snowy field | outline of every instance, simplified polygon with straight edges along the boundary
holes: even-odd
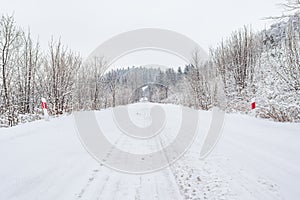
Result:
[[[50,122],[40,121],[29,123],[6,129],[0,129],[0,200],[73,200],[122,199],[126,200],[151,199],[173,200],[180,199],[259,199],[267,200],[286,199],[300,199],[300,124],[278,123],[237,114],[227,114],[222,137],[211,155],[204,160],[199,159],[201,137],[197,138],[193,145],[183,157],[170,167],[154,173],[142,175],[134,175],[117,172],[99,164],[83,148],[75,130],[74,121],[72,115],[53,118]],[[119,148],[126,148],[133,151],[137,148],[145,152],[158,150],[166,139],[160,136],[153,141],[139,147],[130,139],[123,135],[116,144]],[[144,107],[147,103],[132,104],[131,118],[137,122],[147,124],[149,120],[145,115]],[[99,125],[109,128],[114,126],[111,119],[111,109],[96,112]],[[211,118],[211,112],[200,111],[200,130],[204,131],[208,129]],[[167,112],[172,113],[179,107],[171,105],[162,105]]]

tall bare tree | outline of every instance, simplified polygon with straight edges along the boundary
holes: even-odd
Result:
[[[299,29],[300,25],[300,19],[298,18],[297,17],[297,21],[290,22],[288,27],[287,30],[287,36],[283,46],[286,60],[285,61],[280,67],[278,71],[278,75],[279,75],[281,79],[283,79],[290,88],[295,91],[300,91],[300,43],[299,45],[300,37],[300,33]]]
[[[12,76],[14,72],[14,65],[15,65],[18,48],[20,45],[20,39],[21,33],[19,28],[15,25],[15,21],[13,16],[2,16],[0,23],[0,55],[2,83],[3,97],[3,111],[8,113],[8,120],[10,126],[14,125],[14,121],[15,117],[14,115],[15,109],[12,104],[11,85],[12,87]]]
[[[40,78],[45,80],[43,85],[44,87],[39,90],[45,90],[47,94],[46,94],[52,106],[52,110],[54,114],[60,114],[63,112],[72,110],[72,96],[74,88],[74,84],[76,79],[76,74],[81,66],[82,62],[81,56],[71,51],[67,48],[63,46],[59,39],[56,43],[52,40],[49,44],[49,51],[47,56],[44,62],[44,70],[40,71]]]
[[[22,32],[22,45],[19,51],[19,56],[17,66],[18,73],[18,78],[16,81],[18,84],[20,100],[19,99],[20,111],[23,113],[32,113],[36,99],[35,94],[35,77],[36,71],[40,64],[40,56],[41,58],[39,47],[39,42],[33,42],[31,35],[29,30],[28,33]]]

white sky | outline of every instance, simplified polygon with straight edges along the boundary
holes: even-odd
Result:
[[[277,5],[285,0],[185,0],[118,0],[75,0],[71,1],[55,0],[0,0],[0,14],[10,14],[14,12],[16,23],[25,28],[29,26],[34,37],[39,37],[40,42],[43,49],[47,48],[47,44],[51,37],[57,38],[61,37],[63,43],[72,49],[80,52],[85,58],[102,42],[117,34],[139,28],[163,28],[179,32],[189,37],[194,40],[207,51],[210,47],[214,47],[221,39],[229,36],[231,32],[245,25],[251,24],[256,31],[267,27],[270,22],[262,20],[263,17],[281,15],[282,9]]]

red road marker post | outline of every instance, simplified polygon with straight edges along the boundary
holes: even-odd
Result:
[[[43,108],[44,117],[45,121],[49,121],[49,117],[47,109],[47,105],[46,100],[45,98],[41,98],[42,102],[42,110]]]
[[[251,107],[253,111],[256,107],[256,104],[255,99],[252,99],[251,102]]]
[[[251,113],[250,111],[251,115],[251,116],[255,117],[256,115],[256,102],[254,98],[252,99],[251,100]]]

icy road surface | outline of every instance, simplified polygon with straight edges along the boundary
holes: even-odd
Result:
[[[50,123],[42,120],[6,129],[0,129],[0,200],[95,200],[120,199],[124,200],[153,199],[169,200],[184,199],[257,199],[269,200],[284,199],[300,199],[300,124],[278,123],[236,114],[226,115],[222,138],[210,156],[204,160],[199,160],[200,144],[200,136],[194,143],[187,153],[172,166],[151,174],[139,175],[126,174],[118,172],[101,165],[90,156],[82,146],[75,130],[74,120],[71,115],[51,119]],[[151,152],[162,148],[162,144],[169,142],[172,138],[161,135],[154,140],[143,143],[139,143],[123,134],[112,131],[107,137],[113,140],[115,134],[119,135],[116,146],[132,152]],[[144,103],[131,105],[131,118],[135,123],[148,125],[147,108],[152,104]],[[115,130],[115,125],[111,119],[111,109],[96,112],[99,126],[107,130]],[[211,118],[211,112],[200,111],[200,131],[207,131]],[[162,105],[167,112],[174,116],[174,128],[177,128],[176,113],[179,107],[171,105]],[[121,162],[128,162],[125,157]]]

